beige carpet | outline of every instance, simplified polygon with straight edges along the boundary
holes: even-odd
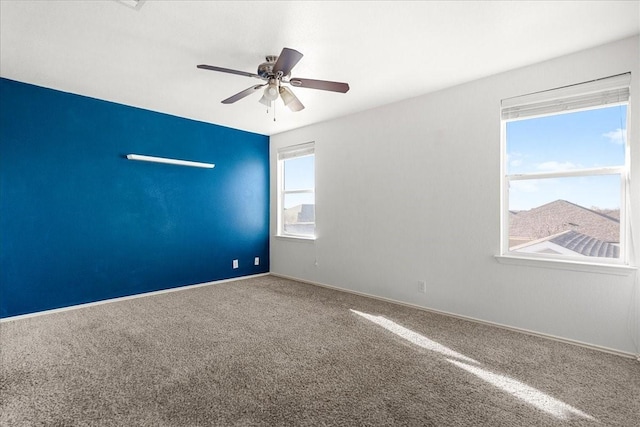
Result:
[[[640,364],[634,360],[301,283],[267,276],[83,308],[0,324],[1,365],[0,426],[257,426],[304,425],[377,426],[515,426],[592,425],[635,426],[640,418]]]

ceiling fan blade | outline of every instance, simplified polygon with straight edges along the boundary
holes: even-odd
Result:
[[[282,76],[287,76],[291,71],[294,66],[298,63],[303,56],[301,53],[293,49],[283,48],[273,68],[274,73],[282,72]]]
[[[208,70],[228,73],[245,76],[248,77],[252,77],[261,78],[259,75],[242,71],[225,68],[214,66],[202,64],[201,65],[197,65],[197,68],[202,69]]]
[[[287,83],[291,84],[292,86],[297,87],[316,89],[335,92],[346,93],[350,88],[348,83],[336,82],[320,80],[309,79],[303,78],[291,78]]]
[[[284,103],[291,111],[296,112],[301,110],[305,108],[304,106],[288,87],[281,86],[279,90],[282,99]]]
[[[257,90],[267,85],[265,84],[261,84],[263,85],[256,85],[246,89],[222,101],[223,104],[230,104],[235,102],[253,93]]]

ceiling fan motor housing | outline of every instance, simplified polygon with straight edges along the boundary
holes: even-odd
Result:
[[[276,74],[273,72],[273,68],[278,58],[278,55],[269,55],[265,57],[266,61],[258,66],[257,74],[263,79],[276,78]],[[285,76],[281,76],[281,78],[290,76],[290,73]]]

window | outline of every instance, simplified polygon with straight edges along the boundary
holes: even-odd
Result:
[[[278,153],[278,235],[303,238],[315,238],[315,164],[314,143],[308,143],[281,149]]]
[[[537,259],[547,259],[609,264],[627,264],[627,220],[629,166],[627,136],[627,126],[630,73],[510,99],[502,100],[502,254]]]

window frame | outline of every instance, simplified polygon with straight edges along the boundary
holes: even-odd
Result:
[[[569,265],[569,269],[590,270],[598,272],[614,272],[611,268],[624,270],[634,268],[630,266],[630,232],[629,217],[630,196],[629,192],[630,184],[630,124],[631,118],[630,73],[620,75],[565,87],[503,100],[501,106],[500,172],[501,176],[500,219],[500,255],[495,257],[501,262],[558,268]],[[511,182],[539,179],[604,176],[616,175],[620,177],[620,197],[619,242],[620,254],[619,258],[590,257],[589,256],[537,253],[529,253],[509,250],[509,195]],[[608,166],[544,172],[518,173],[508,174],[507,163],[507,123],[517,121],[610,107],[625,104],[627,136],[624,142],[624,164],[619,166]],[[626,95],[620,97],[621,101],[611,97],[607,98],[606,87],[618,86],[626,88]],[[565,100],[582,96],[585,101],[583,105],[573,106]],[[604,93],[602,103],[598,104],[588,89],[595,93]],[[517,110],[519,101],[523,106],[524,114],[520,115]]]
[[[306,234],[289,232],[284,229],[284,206],[285,196],[289,194],[312,194],[314,199],[314,210],[315,212],[315,189],[316,185],[315,166],[315,141],[281,148],[277,151],[277,229],[276,236],[286,238],[306,240],[315,240],[316,236],[315,231],[316,222],[314,213],[314,231],[312,235]],[[305,157],[314,156],[314,175],[313,188],[299,188],[286,190],[285,175],[284,164],[288,160]]]

